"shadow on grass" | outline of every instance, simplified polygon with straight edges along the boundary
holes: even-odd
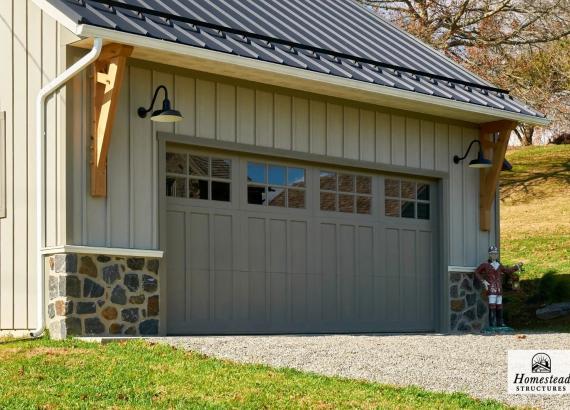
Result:
[[[19,343],[33,342],[38,340],[42,338],[22,337],[21,338],[15,337],[11,337],[9,336],[4,338],[0,338],[0,345],[7,345]]]
[[[570,332],[570,315],[548,320],[543,320],[536,317],[536,310],[552,303],[570,301],[559,289],[563,288],[570,289],[570,274],[557,274],[555,285],[558,288],[553,291],[551,286],[545,285],[545,281],[541,278],[520,280],[520,291],[505,291],[504,298],[505,312],[507,323],[516,330],[547,331]],[[551,293],[561,292],[559,296]]]
[[[501,200],[510,199],[513,195],[521,193],[525,195],[525,202],[531,199],[541,199],[549,196],[547,191],[531,189],[543,184],[570,185],[570,159],[560,162],[549,163],[551,170],[546,172],[534,171],[517,171],[516,167],[513,174],[503,175],[500,185],[501,191]]]

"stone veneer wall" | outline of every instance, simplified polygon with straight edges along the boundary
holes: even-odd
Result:
[[[68,253],[49,256],[49,280],[48,327],[52,338],[60,339],[72,336],[158,335],[159,330],[159,282],[158,278],[159,260],[154,258],[125,257]]]
[[[453,332],[478,332],[488,324],[488,309],[487,304],[482,295],[482,285],[479,280],[474,280],[474,272],[449,272],[450,284],[449,294],[450,298],[450,330]]]

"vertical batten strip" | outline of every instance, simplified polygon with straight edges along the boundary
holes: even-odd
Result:
[[[27,25],[27,2],[18,1],[13,3],[13,93],[12,97],[13,105],[13,167],[13,209],[12,207],[14,230],[13,243],[13,254],[14,262],[13,283],[14,301],[13,324],[15,329],[27,329],[27,274],[28,268],[27,263],[28,223],[27,212],[28,204],[27,185],[22,181],[27,181],[27,146],[28,124],[27,118],[28,114],[27,91],[27,50],[28,46]]]
[[[14,269],[13,262],[14,252],[13,185],[14,178],[13,171],[13,98],[14,82],[13,73],[14,69],[13,56],[14,43],[13,32],[13,21],[14,17],[13,0],[10,1],[0,1],[0,14],[4,21],[0,26],[0,40],[6,53],[12,59],[6,64],[0,65],[0,72],[2,76],[0,83],[0,103],[6,108],[5,121],[5,145],[6,157],[5,168],[6,172],[5,187],[6,218],[0,219],[0,255],[0,329],[13,329],[13,275]]]

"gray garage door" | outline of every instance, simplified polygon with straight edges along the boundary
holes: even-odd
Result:
[[[429,181],[309,164],[212,152],[168,148],[166,156],[167,250],[167,283],[168,333],[173,334],[369,332],[404,331],[429,331],[434,329],[435,251],[437,253],[435,184]]]

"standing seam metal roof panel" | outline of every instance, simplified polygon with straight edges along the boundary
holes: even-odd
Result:
[[[81,23],[189,45],[293,67],[425,94],[538,117],[544,116],[480,79],[407,34],[349,0],[313,0],[310,8],[303,0],[124,0],[118,1],[96,0],[48,0],[69,17]]]

